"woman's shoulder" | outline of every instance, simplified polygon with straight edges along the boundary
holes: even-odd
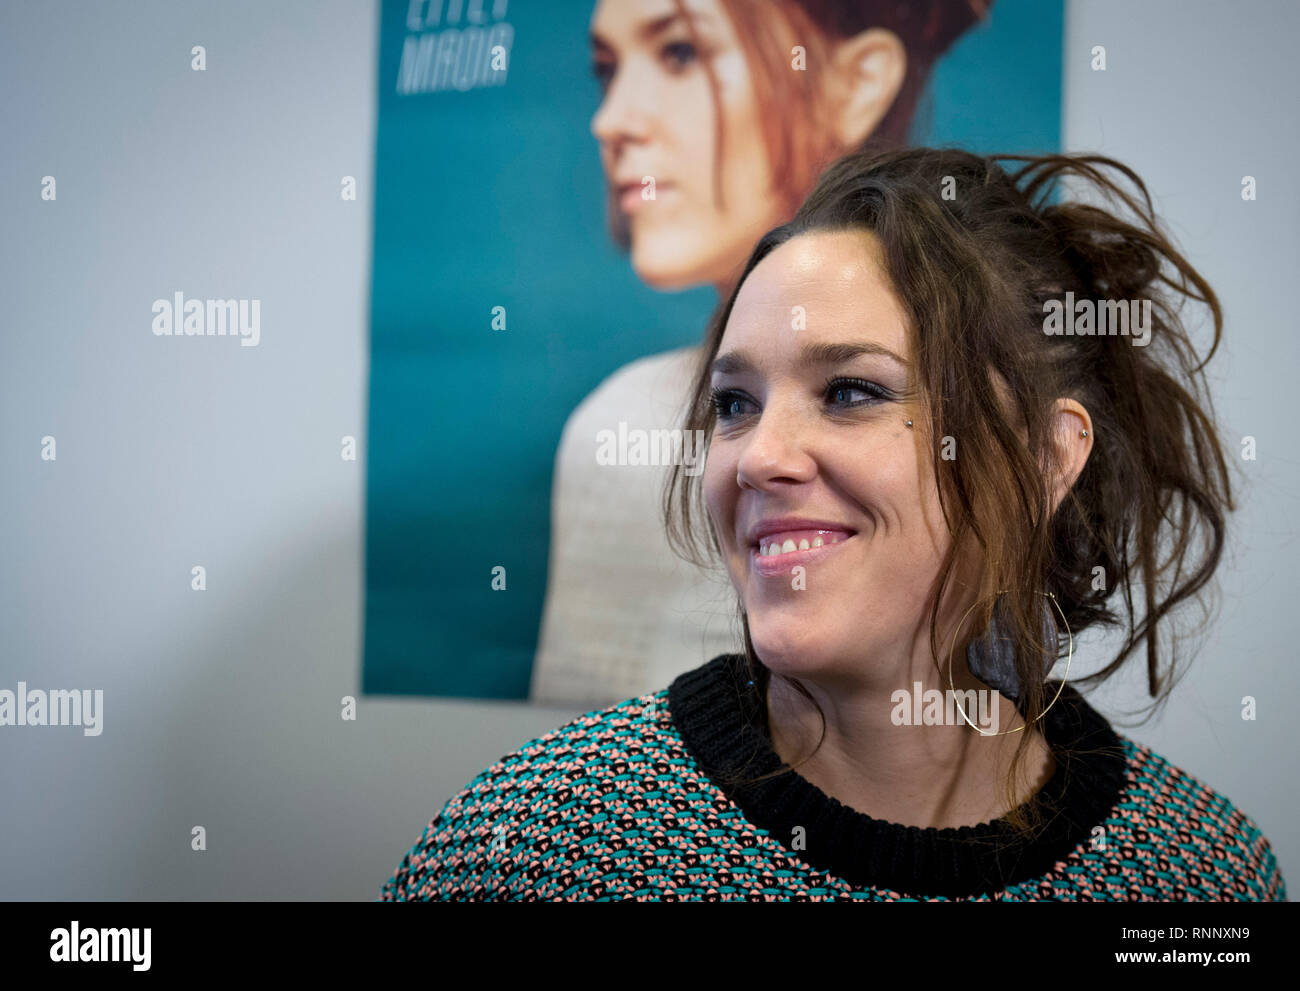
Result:
[[[1257,823],[1225,795],[1150,748],[1122,734],[1118,734],[1127,754],[1127,782],[1109,822],[1116,834],[1119,867],[1130,865],[1149,871],[1153,859],[1157,876],[1177,877],[1193,900],[1287,901],[1285,882],[1272,847]]]
[[[668,712],[668,690],[663,690],[627,699],[602,709],[592,710],[522,745],[477,775],[457,797],[491,798],[500,807],[526,802],[531,809],[535,803],[569,799],[572,784],[591,780],[591,759],[598,756],[602,764],[635,763],[673,745],[661,732],[672,727]]]
[[[642,356],[631,361],[617,369],[604,379],[593,393],[640,383],[648,390],[656,391],[664,388],[679,389],[700,359],[701,349],[698,345],[690,345]]]
[[[600,429],[623,420],[635,428],[652,424],[669,426],[676,421],[682,399],[691,382],[701,349],[697,346],[687,346],[638,358],[616,369],[601,381],[574,409],[566,422],[565,434],[587,441],[593,423]]]
[[[661,787],[643,786],[686,760],[668,712],[668,693],[666,689],[585,713],[512,751],[478,774],[434,817],[383,889],[379,900],[506,898],[535,888],[542,875],[553,875],[556,858],[572,860],[572,845],[586,839],[616,806],[627,818],[626,826],[636,829],[636,817],[657,801],[671,801],[671,787],[661,780]],[[626,801],[611,803],[610,795],[625,795]]]

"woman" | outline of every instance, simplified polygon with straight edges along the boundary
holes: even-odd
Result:
[[[1031,158],[1009,175],[998,158],[923,149],[844,157],[824,174],[793,220],[762,237],[707,338],[685,425],[711,434],[703,483],[679,471],[664,491],[675,547],[721,558],[737,594],[745,651],[719,656],[656,692],[587,714],[506,756],[445,805],[384,887],[381,899],[719,899],[1286,900],[1285,884],[1268,840],[1228,799],[1111,727],[1071,684],[1106,679],[1143,646],[1151,697],[1164,697],[1173,683],[1165,633],[1175,606],[1204,591],[1218,562],[1233,498],[1201,369],[1218,345],[1222,317],[1215,294],[1162,234],[1141,179],[1109,158],[1062,156]],[[1056,333],[1063,299],[1079,314],[1111,303],[1150,301],[1149,323],[1105,335]],[[1078,634],[1099,625],[1122,626],[1127,638],[1115,659],[1087,679],[1069,672]],[[1215,346],[1199,361],[1177,316],[1181,300],[1203,302],[1213,319]],[[1062,176],[1116,204],[1115,211],[1051,198]]]
[[[599,0],[591,19],[592,66],[604,95],[591,124],[608,182],[608,212],[612,236],[643,283],[667,292],[707,284],[726,300],[757,237],[790,217],[827,163],[865,143],[896,144],[904,141],[931,68],[940,55],[988,9],[988,0],[854,0]],[[597,463],[597,438],[604,431],[663,431],[677,425],[698,346],[640,358],[610,375],[570,414],[555,460],[548,584],[531,689],[534,700],[604,702],[646,692],[727,647],[736,634],[729,627],[725,576],[676,559],[663,541],[653,502],[667,470],[662,459],[613,467]],[[634,335],[636,324],[624,322],[619,332]]]

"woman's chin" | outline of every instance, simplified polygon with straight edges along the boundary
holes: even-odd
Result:
[[[649,287],[661,291],[676,291],[715,283],[732,271],[727,258],[718,255],[716,250],[700,251],[698,244],[684,244],[679,237],[659,238],[646,234],[638,238],[634,237],[630,262],[638,278]]]
[[[662,259],[657,257],[649,260],[634,258],[633,267],[638,279],[647,286],[658,291],[675,291],[695,287],[706,281],[701,278],[697,268],[693,266],[682,266],[680,259]]]
[[[792,676],[811,673],[821,667],[828,645],[824,638],[809,635],[805,632],[785,630],[755,631],[751,618],[750,635],[757,655],[767,668],[775,672]]]

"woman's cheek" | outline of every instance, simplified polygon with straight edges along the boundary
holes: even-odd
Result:
[[[715,530],[724,549],[733,541],[734,527],[733,513],[734,496],[730,497],[726,490],[727,478],[735,478],[735,464],[724,465],[716,449],[711,446],[705,464],[703,483],[705,505]]]

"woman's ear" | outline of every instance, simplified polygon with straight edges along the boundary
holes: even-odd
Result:
[[[897,35],[885,29],[873,28],[837,43],[833,49],[832,62],[827,78],[830,115],[828,120],[841,147],[848,149],[857,147],[877,128],[896,99],[906,75],[907,63],[906,49]]]
[[[1055,401],[1053,415],[1054,435],[1059,471],[1052,482],[1050,513],[1054,511],[1081,473],[1090,453],[1094,439],[1092,421],[1086,409],[1074,399],[1062,398]]]

